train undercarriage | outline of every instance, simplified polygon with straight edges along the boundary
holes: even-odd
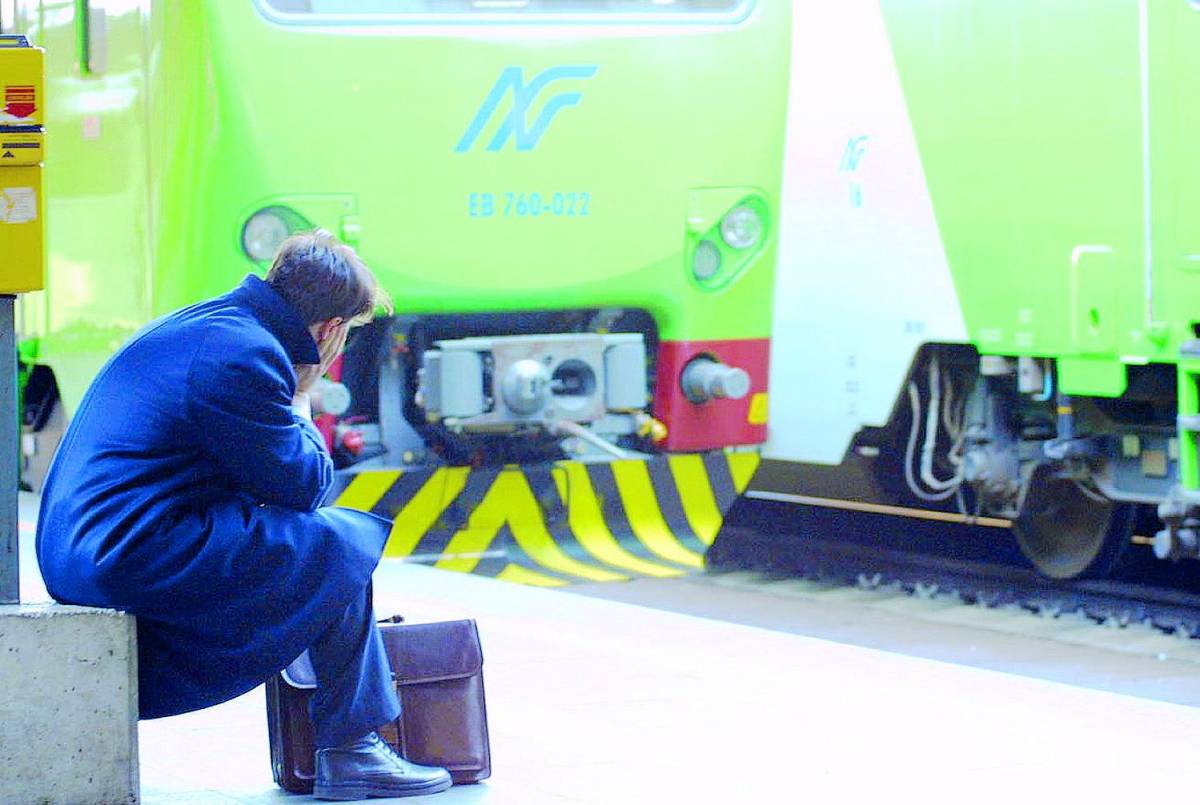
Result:
[[[972,346],[928,345],[918,353],[886,426],[860,430],[841,466],[826,466],[766,460],[748,491],[749,498],[893,513],[972,524],[982,522],[1010,531],[1022,555],[1042,576],[1054,579],[1105,578],[1113,572],[1131,543],[1151,544],[1158,559],[1196,557],[1196,512],[1180,491],[1180,446],[1177,428],[1177,366],[1170,364],[1129,365],[1127,392],[1115,399],[1064,395],[1059,389],[1056,362],[1047,358],[980,356]]]
[[[810,493],[825,500],[883,506],[960,518],[965,524],[987,520],[1006,524],[1024,556],[1041,575],[1053,579],[1108,577],[1132,541],[1150,542],[1160,560],[1200,556],[1196,535],[1200,520],[1179,493],[1180,460],[1176,366],[1168,364],[1129,366],[1127,391],[1117,399],[1063,395],[1054,359],[983,355],[967,345],[928,345],[918,353],[887,426],[862,429],[840,468],[767,461],[750,489],[750,495]],[[384,455],[390,463],[527,464],[575,457],[594,461],[657,454],[664,424],[652,416],[657,338],[652,318],[642,311],[590,311],[504,316],[396,318],[360,331],[347,353],[345,367],[352,403],[330,438],[342,466]],[[682,383],[697,406],[712,398],[745,396],[745,373],[706,355],[685,370]]]
[[[1115,399],[1064,395],[1059,389],[1055,360],[1026,357],[980,356],[972,346],[928,345],[918,352],[886,426],[862,428],[839,467],[765,459],[746,493],[749,499],[787,501],[994,525],[1010,530],[1023,557],[1044,577],[1061,580],[1109,577],[1131,544],[1152,544],[1156,557],[1171,560],[1200,556],[1200,516],[1179,490],[1180,466],[1177,366],[1168,364],[1129,365],[1127,392]],[[638,458],[663,453],[664,421],[654,418],[659,340],[653,318],[643,310],[595,310],[394,317],[355,330],[335,375],[317,390],[318,421],[340,469],[466,466],[473,468]],[[685,367],[678,380],[692,405],[745,397],[749,389],[745,371],[704,353]],[[40,370],[25,399],[26,425],[31,437],[56,418],[46,416],[53,380]]]

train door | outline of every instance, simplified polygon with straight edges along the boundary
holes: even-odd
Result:
[[[1148,84],[1149,131],[1147,139],[1152,160],[1154,277],[1152,302],[1157,320],[1179,324],[1184,330],[1173,334],[1180,338],[1195,338],[1200,320],[1200,161],[1197,157],[1197,134],[1200,130],[1200,0],[1178,0],[1166,4],[1149,3]]]
[[[1175,211],[1180,237],[1182,268],[1200,274],[1200,159],[1196,158],[1197,134],[1200,130],[1200,2],[1189,0],[1188,7],[1179,4],[1184,19],[1171,29],[1177,41],[1173,50],[1178,55],[1176,108],[1178,116],[1176,123],[1181,171],[1178,176],[1180,202]]]

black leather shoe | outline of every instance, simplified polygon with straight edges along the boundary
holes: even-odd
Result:
[[[397,753],[375,733],[371,732],[362,738],[338,747],[319,749],[316,753],[316,777],[313,794],[314,798],[326,800],[358,800],[374,798],[414,796],[437,793],[450,788],[452,783],[449,773],[443,768],[424,766],[409,762]]]

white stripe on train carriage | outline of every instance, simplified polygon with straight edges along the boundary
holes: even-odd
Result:
[[[840,465],[852,438],[862,427],[886,425],[916,350],[925,342],[965,343],[966,328],[944,248],[879,0],[842,0],[836,3],[796,3],[793,16],[793,53],[779,232],[779,253],[772,342],[769,436],[764,458]]]

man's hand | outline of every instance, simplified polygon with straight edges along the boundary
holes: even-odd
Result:
[[[297,375],[297,394],[307,394],[318,379],[326,373],[334,361],[344,348],[348,335],[349,323],[342,323],[329,330],[328,334],[317,344],[321,363],[298,365],[294,367]]]
[[[345,345],[350,327],[349,323],[343,322],[331,330],[326,338],[321,341],[318,345],[319,352],[321,359],[319,376],[325,374],[337,357],[342,351]]]
[[[307,394],[315,383],[323,373],[321,366],[317,364],[303,364],[294,366],[297,377],[296,395]]]

